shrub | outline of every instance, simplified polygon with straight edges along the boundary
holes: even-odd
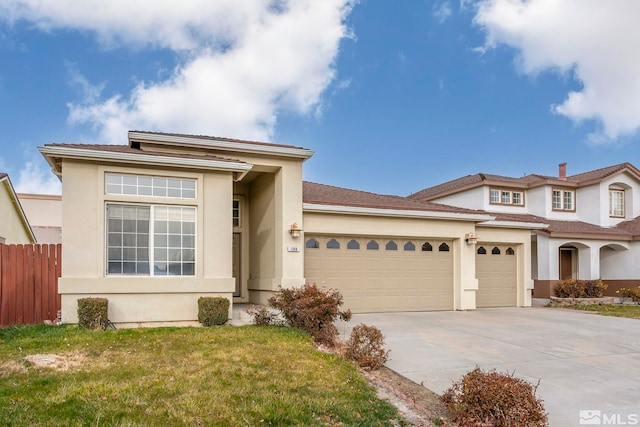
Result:
[[[79,325],[87,329],[93,330],[98,329],[106,329],[109,323],[108,316],[108,300],[105,298],[82,298],[77,300],[78,308],[77,306],[78,321]]]
[[[381,331],[374,326],[369,326],[361,324],[354,327],[348,341],[345,355],[348,359],[353,360],[361,367],[368,370],[376,370],[383,366],[388,359],[389,351],[385,351],[384,337]]]
[[[640,303],[640,287],[635,287],[637,288],[622,288],[616,291],[616,295],[617,294],[622,298],[628,298],[632,300],[632,301],[636,303]]]
[[[590,298],[600,298],[604,296],[604,293],[609,286],[601,280],[589,280],[584,282],[585,288],[585,292],[584,290],[585,297]]]
[[[548,426],[547,415],[544,409],[542,400],[535,395],[537,388],[524,380],[517,378],[512,375],[498,373],[493,370],[485,373],[477,367],[465,375],[442,395],[442,400],[453,415],[455,421],[461,426],[469,426],[488,425],[497,427],[506,426]]]
[[[222,325],[226,323],[228,319],[228,314],[230,302],[227,298],[219,297],[200,297],[198,300],[198,320],[203,326]]]
[[[252,316],[252,319],[255,325],[263,326],[276,325],[280,325],[281,323],[278,315],[264,306],[253,306],[245,310],[245,312]]]
[[[310,334],[316,343],[323,344],[333,347],[338,333],[334,323],[338,318],[348,321],[351,317],[351,310],[343,311],[338,310],[343,304],[343,298],[339,291],[331,289],[325,291],[318,288],[316,284],[306,284],[299,288],[286,288],[278,290],[269,300],[270,307],[279,309],[289,325],[302,330]]]
[[[554,287],[554,293],[556,297],[563,298],[579,298],[583,296],[585,292],[585,284],[583,281],[570,279],[561,281]]]
[[[570,279],[561,281],[554,287],[554,296],[561,298],[599,298],[603,297],[608,285],[601,280],[591,280],[587,281]]]

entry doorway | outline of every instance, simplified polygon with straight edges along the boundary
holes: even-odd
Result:
[[[559,250],[559,280],[566,280],[577,279],[577,249],[573,247],[561,247]]]
[[[233,296],[236,297],[241,297],[241,237],[241,233],[233,233],[232,254],[232,273],[235,280],[235,288]]]

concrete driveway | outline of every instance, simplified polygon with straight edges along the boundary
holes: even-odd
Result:
[[[508,371],[533,383],[541,382],[537,394],[542,397],[552,427],[560,427],[584,425],[640,425],[640,320],[616,318],[574,311],[543,308],[501,308],[459,312],[442,312],[358,314],[347,324],[342,325],[341,333],[348,334],[351,327],[360,323],[376,326],[382,330],[391,353],[388,367],[440,394],[464,374],[478,365],[484,370],[495,369],[500,372]],[[580,414],[592,421],[580,423]],[[600,424],[595,422],[600,415]]]

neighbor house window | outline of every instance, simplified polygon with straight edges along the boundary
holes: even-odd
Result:
[[[519,191],[503,190],[494,189],[490,189],[490,204],[515,205],[524,205],[523,193]]]
[[[624,195],[624,190],[610,189],[609,192],[609,215],[613,217],[624,217],[625,210]]]
[[[239,227],[241,226],[240,215],[240,200],[234,199],[233,202],[232,209],[233,227]]]
[[[106,194],[145,196],[177,198],[192,199],[196,199],[196,180],[168,177],[125,174],[105,173],[105,188]]]
[[[553,210],[564,210],[571,211],[575,210],[575,192],[568,190],[561,190],[553,189],[552,192],[552,206]]]
[[[106,228],[107,238],[107,274],[164,276],[168,275],[195,276],[196,209],[192,207],[147,205],[132,205],[108,204],[106,208],[107,224]]]

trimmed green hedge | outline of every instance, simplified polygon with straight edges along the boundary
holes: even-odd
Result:
[[[203,326],[222,325],[226,323],[228,319],[228,314],[230,303],[227,298],[219,297],[200,297],[198,300],[198,320]]]
[[[78,305],[77,312],[79,325],[88,329],[94,330],[95,329],[106,329],[109,321],[108,318],[108,300],[105,298],[82,298],[77,301]]]

